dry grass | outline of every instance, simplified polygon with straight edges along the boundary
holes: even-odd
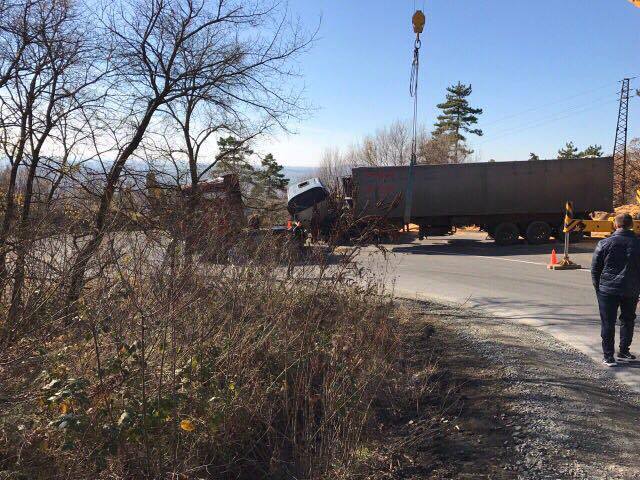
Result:
[[[89,284],[74,318],[62,316],[55,283],[28,294],[38,307],[29,327],[12,343],[6,344],[0,356],[0,400],[3,414],[0,420],[0,478],[347,478],[358,455],[361,435],[371,427],[371,406],[379,403],[389,370],[397,363],[399,336],[391,305],[375,283],[359,276],[347,262],[329,266],[322,259],[299,266],[288,276],[282,253],[258,254],[241,266],[188,263],[176,244],[146,235],[125,234],[121,249],[102,252],[112,260]]]

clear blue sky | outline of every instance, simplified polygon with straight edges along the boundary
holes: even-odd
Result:
[[[606,152],[611,151],[617,117],[619,82],[622,77],[640,75],[640,10],[626,0],[415,0],[290,0],[289,7],[311,29],[322,18],[318,41],[301,62],[307,98],[317,109],[310,119],[293,126],[298,135],[279,137],[277,144],[266,145],[287,165],[316,165],[324,148],[333,146],[344,148],[371,132],[398,119],[408,119],[412,113],[408,85],[413,42],[411,18],[415,6],[424,9],[428,19],[421,54],[419,120],[428,125],[433,124],[437,112],[435,105],[443,99],[446,86],[459,81],[473,84],[472,105],[485,109],[479,124],[486,136],[469,142],[483,160],[526,159],[531,151],[550,158],[566,141],[573,140],[580,148],[592,143],[602,144]],[[631,100],[630,137],[640,137],[640,98]],[[635,87],[640,89],[640,79],[635,79]]]

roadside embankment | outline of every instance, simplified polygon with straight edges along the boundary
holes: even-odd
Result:
[[[587,357],[533,328],[483,316],[480,312],[423,302],[403,301],[401,305],[413,322],[405,327],[410,344],[406,350],[414,365],[436,363],[438,372],[432,378],[444,409],[432,443],[414,444],[413,450],[405,451],[390,473],[376,478],[440,478],[591,479],[640,479],[640,460],[637,454],[640,444],[640,403],[632,392],[613,380],[609,373]],[[409,420],[405,424],[390,426],[385,434],[398,443],[411,434],[414,423]],[[428,471],[419,472],[415,466],[425,448],[430,448],[434,458]]]

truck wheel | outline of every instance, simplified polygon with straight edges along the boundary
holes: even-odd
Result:
[[[508,245],[512,245],[518,242],[519,236],[519,231],[517,227],[514,223],[506,222],[500,224],[496,227],[495,232],[493,236],[496,244],[501,246]]]
[[[527,226],[526,231],[526,238],[529,244],[537,245],[542,244],[549,242],[551,234],[551,229],[550,225],[546,222],[540,221],[533,221]]]

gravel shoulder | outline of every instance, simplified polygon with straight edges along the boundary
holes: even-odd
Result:
[[[400,467],[382,478],[596,479],[640,479],[640,403],[636,394],[614,380],[610,372],[584,355],[534,328],[512,323],[468,309],[426,302],[400,301],[400,308],[407,310],[411,320],[408,349],[414,363],[422,361],[416,352],[431,351],[429,362],[437,362],[439,375],[431,381],[437,382],[442,405],[448,405],[439,421],[438,433],[431,445],[415,445],[405,451],[406,463],[414,465],[420,462],[420,452],[428,448],[432,456],[428,471]],[[384,434],[392,441],[406,434],[407,424],[390,426]],[[640,368],[639,361],[624,368]]]

